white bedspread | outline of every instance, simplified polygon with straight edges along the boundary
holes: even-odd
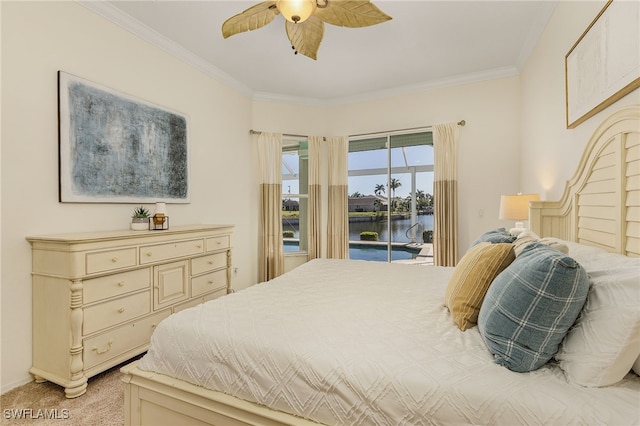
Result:
[[[454,268],[447,268],[371,262],[318,259],[307,263],[279,278],[178,313],[163,321],[153,335],[149,352],[140,360],[139,368],[164,374],[329,425],[520,424],[550,425],[589,424],[624,425],[640,423],[640,379],[631,373],[618,385],[606,388],[584,388],[568,383],[558,366],[549,364],[532,373],[515,373],[494,364],[475,327],[463,333],[457,329],[443,304],[445,287]]]

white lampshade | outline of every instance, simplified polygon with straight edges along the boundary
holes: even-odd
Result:
[[[529,220],[529,203],[532,201],[539,201],[540,198],[538,194],[523,194],[519,193],[515,195],[502,195],[500,201],[499,220],[512,220],[516,221],[515,227],[510,230],[511,234],[516,235],[526,230],[522,221]]]
[[[316,0],[277,0],[276,5],[277,8],[288,21],[296,23],[301,23],[308,19],[316,10]]]

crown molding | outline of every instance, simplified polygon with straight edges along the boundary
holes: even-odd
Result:
[[[431,81],[374,91],[343,97],[326,99],[322,98],[315,98],[297,97],[267,92],[256,92],[244,84],[198,56],[113,6],[107,2],[86,0],[74,0],[79,4],[144,40],[199,70],[222,84],[250,97],[253,101],[277,103],[306,106],[337,106],[411,94],[426,92],[449,87],[514,76],[519,74],[518,67],[505,67],[473,73],[448,77]],[[533,44],[523,57],[522,63],[528,56],[545,26],[541,26],[530,38]],[[554,6],[548,8],[549,17],[555,8],[556,2],[550,2]]]
[[[247,86],[223,71],[186,49],[137,20],[111,5],[107,2],[86,0],[75,0],[75,2],[81,5],[133,34],[170,54],[199,70],[219,82],[249,97],[253,97],[253,91]]]
[[[444,78],[426,82],[369,92],[340,98],[322,99],[318,99],[294,97],[274,93],[260,92],[256,92],[253,96],[253,101],[293,104],[307,106],[338,106],[400,96],[427,92],[445,88],[471,84],[491,80],[511,77],[519,75],[519,70],[514,66],[510,66]]]

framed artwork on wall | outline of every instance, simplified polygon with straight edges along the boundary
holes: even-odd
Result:
[[[566,55],[565,60],[566,122],[567,128],[573,128],[640,86],[640,2],[632,1],[609,0],[604,7]]]
[[[184,115],[99,85],[59,70],[58,77],[59,148],[59,202],[105,203],[137,203],[154,202],[189,203],[189,171],[188,118]]]

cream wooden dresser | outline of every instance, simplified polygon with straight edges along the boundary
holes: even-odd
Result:
[[[65,387],[65,394],[69,399],[85,394],[88,378],[145,351],[148,347],[152,332],[160,321],[175,312],[227,294],[230,290],[231,274],[231,241],[233,225],[193,225],[173,227],[169,230],[153,231],[122,231],[31,236],[27,237],[32,247],[33,332],[33,365],[30,371],[37,381],[50,381]]]

